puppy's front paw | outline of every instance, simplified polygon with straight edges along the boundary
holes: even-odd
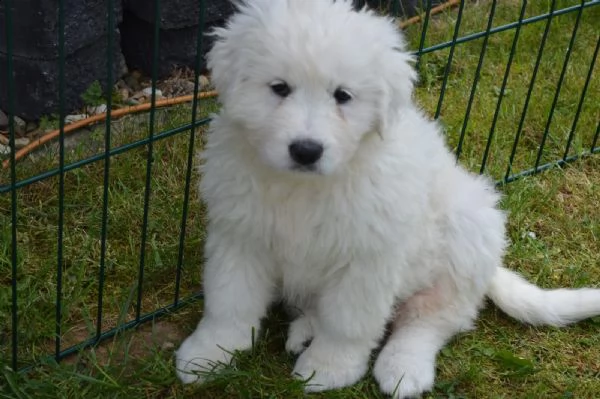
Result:
[[[435,376],[435,365],[434,361],[430,360],[425,356],[419,357],[388,350],[384,347],[375,364],[373,372],[375,378],[379,384],[381,391],[392,396],[395,399],[399,399],[419,397],[425,392],[429,391],[433,388]]]
[[[290,324],[288,332],[288,337],[285,346],[287,352],[298,355],[306,349],[306,343],[313,338],[313,334],[312,317],[308,315],[301,315]]]
[[[246,349],[250,344],[250,339],[244,335],[234,330],[213,330],[204,326],[200,326],[196,331],[185,340],[175,354],[176,358],[175,362],[177,375],[184,385],[197,382],[203,382],[206,374],[216,370],[220,367],[230,363],[232,356],[232,351]]]
[[[305,387],[305,392],[317,392],[344,387],[355,384],[365,373],[367,369],[368,357],[364,355],[362,350],[354,351],[352,347],[344,348],[332,346],[328,347],[318,344],[313,343],[301,354],[296,363],[293,373],[296,378],[303,379],[308,381]]]

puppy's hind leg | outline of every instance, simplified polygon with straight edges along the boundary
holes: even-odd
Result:
[[[437,353],[448,340],[458,332],[470,329],[492,281],[495,270],[500,266],[505,246],[505,215],[494,208],[499,198],[490,183],[481,179],[473,179],[467,174],[455,174],[439,194],[439,198],[444,198],[444,217],[439,220],[438,230],[443,234],[438,241],[437,248],[438,261],[443,263],[431,269],[441,271],[433,285],[419,292],[402,304],[392,334],[376,360],[374,374],[384,392],[393,393],[396,399],[418,395],[433,388],[435,373],[435,360]]]
[[[477,313],[478,303],[462,300],[454,295],[455,288],[450,288],[447,283],[442,282],[417,293],[399,307],[396,320],[393,324],[393,330],[376,361],[373,373],[383,392],[389,394],[398,399],[414,397],[431,390],[434,384],[435,372],[435,359],[438,352],[449,339],[458,332],[470,329]]]

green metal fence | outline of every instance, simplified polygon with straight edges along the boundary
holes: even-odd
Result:
[[[9,166],[0,183],[0,209],[4,222],[1,246],[4,256],[0,272],[0,300],[8,305],[0,309],[0,363],[15,370],[27,368],[45,356],[58,360],[128,329],[171,312],[202,296],[199,290],[200,252],[190,255],[189,248],[200,247],[200,243],[189,241],[190,209],[199,207],[194,201],[194,155],[199,144],[201,128],[209,121],[203,116],[204,102],[195,99],[185,116],[167,128],[157,123],[158,113],[154,106],[146,116],[146,137],[114,144],[111,94],[106,96],[108,115],[103,128],[102,150],[87,156],[67,156],[64,131],[66,110],[64,105],[65,75],[64,55],[65,0],[59,0],[59,58],[60,98],[57,164],[31,174],[23,167],[29,160],[15,161],[14,92],[12,49],[14,15],[9,15],[4,29],[7,40],[7,75],[9,99]],[[446,125],[449,139],[458,159],[476,172],[490,174],[503,184],[600,151],[600,108],[597,103],[599,87],[596,62],[600,45],[600,28],[592,23],[600,19],[600,0],[562,1],[552,0],[544,3],[545,11],[531,15],[532,2],[523,1],[510,11],[511,22],[497,22],[499,14],[507,12],[502,1],[485,1],[487,19],[478,26],[464,27],[464,22],[473,5],[466,1],[440,15],[432,15],[431,1],[427,1],[419,23],[406,27],[409,40],[419,56],[418,67],[422,78],[416,94],[435,92],[436,100],[423,104],[427,110]],[[134,270],[135,278],[122,292],[128,292],[125,298],[107,297],[107,284],[115,284],[109,245],[111,228],[131,222],[111,218],[113,190],[127,194],[127,181],[114,185],[111,180],[122,157],[141,150],[145,158],[141,221],[134,247],[139,255],[136,264],[120,265]],[[63,216],[74,206],[66,200],[75,183],[84,185],[90,173],[102,173],[101,185],[86,208],[90,212],[99,212],[95,224],[84,228],[93,231],[100,248],[91,263],[95,268],[86,271],[86,303],[66,304],[65,296],[80,280],[71,281],[68,276],[72,241],[65,242],[70,227]],[[186,152],[181,168],[182,192],[165,194],[178,198],[168,211],[178,215],[176,244],[167,261],[152,259],[153,238],[149,232],[161,229],[151,225],[151,207],[156,196],[153,183],[158,173],[156,147],[176,138],[184,139]],[[56,183],[46,195],[56,200],[52,208],[57,213],[50,216],[54,244],[48,245],[54,272],[46,288],[37,288],[36,300],[23,299],[36,277],[36,266],[28,262],[29,241],[22,237],[28,230],[25,214],[29,213],[28,192],[50,181]],[[113,77],[115,17],[115,0],[106,0],[107,20],[107,40],[106,69],[110,82]],[[172,282],[161,286],[161,301],[153,300],[149,306],[145,300],[156,288],[147,284],[150,263],[163,265],[159,273]],[[65,339],[73,325],[67,314],[66,305],[92,310],[84,315],[85,334]],[[152,0],[155,11],[153,87],[152,104],[156,103],[160,0]],[[33,334],[29,314],[44,311],[51,331],[40,337]],[[550,54],[556,63],[548,66],[548,48],[552,32],[560,32],[567,45],[563,52]],[[540,95],[535,89],[548,68],[560,71]],[[198,35],[194,97],[198,98],[202,35]],[[537,26],[535,46],[522,48],[524,31],[531,26]],[[123,311],[109,323],[106,309],[110,301]],[[522,54],[532,57],[528,69],[514,63]],[[593,45],[577,50],[577,45],[583,36]],[[562,96],[565,85],[576,86],[565,101]],[[469,79],[469,90],[456,89],[461,79]],[[10,13],[12,0],[4,0],[5,13]],[[499,50],[499,36],[509,45]],[[391,11],[400,10],[398,2],[391,2]],[[199,29],[202,33],[204,13],[200,12]],[[574,78],[571,69],[575,64],[579,71]],[[502,66],[497,60],[498,52],[503,54]],[[438,19],[454,22],[442,26]],[[460,69],[471,59],[468,69]]]

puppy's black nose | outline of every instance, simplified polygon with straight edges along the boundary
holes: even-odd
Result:
[[[320,159],[322,155],[324,150],[323,145],[313,140],[307,139],[293,141],[289,146],[289,153],[292,159],[296,162],[301,165],[307,166],[311,165],[315,163]]]
[[[289,146],[290,155],[294,161],[301,165],[308,166],[313,164],[319,160],[323,154],[323,145],[317,141],[311,140],[297,140],[293,142]]]

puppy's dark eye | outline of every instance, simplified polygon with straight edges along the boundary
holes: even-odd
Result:
[[[347,103],[352,100],[353,96],[350,92],[346,90],[341,88],[337,88],[334,93],[334,97],[337,103],[337,104],[342,105]]]
[[[286,82],[278,80],[279,81],[275,81],[270,84],[271,90],[277,95],[283,98],[284,98],[290,95],[292,91],[290,87]]]

